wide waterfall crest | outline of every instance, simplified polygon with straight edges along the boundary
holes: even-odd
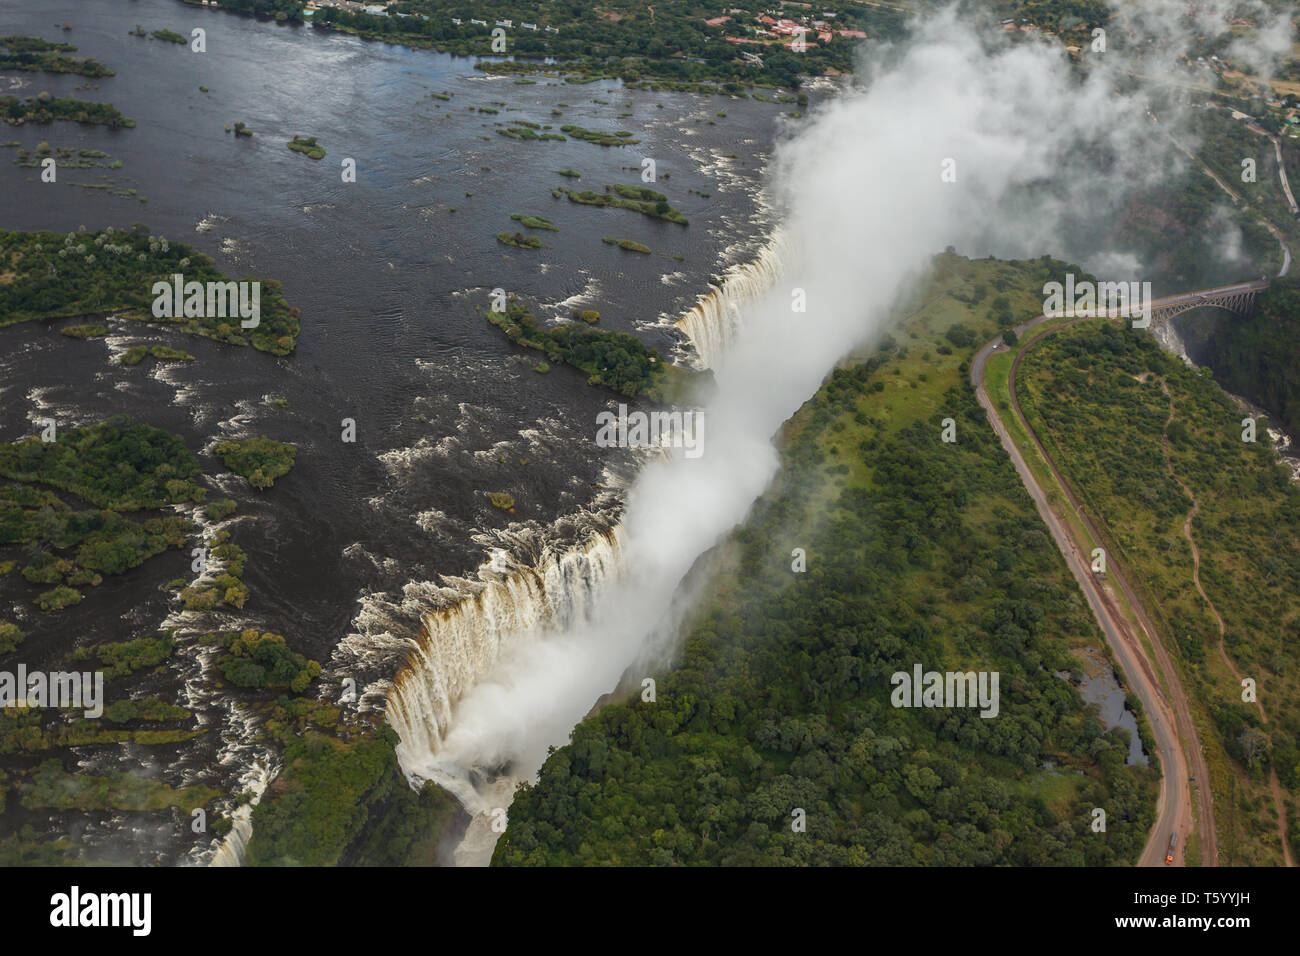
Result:
[[[445,578],[435,601],[425,604],[417,634],[403,640],[387,626],[365,642],[370,652],[402,645],[407,656],[390,685],[386,680],[367,688],[369,693],[383,684],[386,718],[398,735],[397,757],[406,776],[416,785],[430,778],[455,795],[474,818],[455,855],[459,864],[486,862],[497,835],[488,828],[488,808],[508,805],[516,782],[533,771],[487,762],[463,765],[466,729],[457,724],[457,707],[473,690],[481,699],[485,690],[501,706],[510,708],[511,683],[494,686],[500,673],[522,656],[545,658],[555,637],[597,622],[602,598],[608,601],[624,571],[625,533],[621,523],[592,530],[592,522],[585,520],[584,535],[568,536],[567,546],[549,535],[497,533],[492,540],[475,538],[491,556],[470,579]],[[794,247],[785,233],[774,233],[754,260],[733,267],[675,323],[695,347],[697,364],[713,367],[739,337],[742,313],[767,295],[794,261]],[[671,454],[643,455],[643,467],[664,467]],[[630,483],[611,481],[605,486],[611,491]],[[599,639],[589,652],[600,656]]]
[[[595,532],[585,541],[561,554],[547,548],[534,563],[500,572],[473,595],[452,606],[428,611],[407,663],[398,674],[388,695],[387,720],[399,734],[398,758],[407,776],[414,776],[437,750],[452,722],[457,701],[514,646],[585,620],[604,582],[618,575],[622,532],[617,528]],[[494,575],[489,563],[479,570],[482,577]]]
[[[735,338],[746,308],[762,299],[778,282],[792,257],[793,247],[787,233],[777,228],[754,260],[730,267],[723,276],[721,285],[710,284],[710,289],[674,325],[688,337],[703,367],[713,368]]]
[[[417,636],[399,642],[410,650],[391,686],[384,686],[387,720],[399,734],[398,756],[404,772],[415,780],[425,778],[453,722],[456,704],[504,655],[523,642],[536,641],[547,632],[561,632],[587,619],[599,591],[620,572],[622,529],[618,526],[594,533],[563,551],[530,535],[498,534],[496,540],[482,542],[494,556],[478,570],[477,579],[446,578],[436,596],[438,606],[423,611]],[[787,234],[775,230],[754,260],[734,266],[674,324],[691,340],[701,364],[711,366],[719,360],[738,333],[741,311],[762,298],[778,281],[793,253]]]

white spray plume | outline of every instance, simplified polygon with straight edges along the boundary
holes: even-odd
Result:
[[[807,127],[777,149],[773,189],[797,254],[785,264],[785,280],[745,316],[739,337],[715,368],[718,389],[704,410],[709,427],[703,456],[649,464],[628,494],[624,521],[626,574],[603,597],[590,625],[517,643],[461,701],[438,753],[407,769],[449,785],[473,809],[488,810],[508,799],[508,788],[473,791],[470,777],[509,764],[511,776],[531,780],[552,745],[564,745],[573,726],[640,656],[693,563],[741,522],[778,468],[773,433],[813,394],[838,359],[883,332],[892,306],[925,271],[932,256],[950,245],[970,254],[1025,255],[1067,251],[1061,219],[1114,208],[1119,190],[1163,179],[1172,165],[1164,138],[1152,134],[1146,93],[1104,58],[1082,79],[1059,44],[988,42],[949,9],[917,24],[910,40],[890,51],[861,88],[847,92],[806,118]],[[806,292],[807,312],[791,311],[795,288]],[[955,182],[943,181],[944,161],[954,160]],[[1063,185],[1049,196],[1041,187],[1047,180]],[[1105,170],[1090,165],[1103,153],[1109,157]]]

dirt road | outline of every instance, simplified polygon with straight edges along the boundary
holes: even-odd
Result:
[[[1123,592],[1156,653],[1156,663],[1173,698],[1172,704],[1163,694],[1153,666],[1139,638],[1119,608],[1113,593],[1091,572],[1091,543],[1075,540],[1070,526],[1054,511],[1047,496],[1008,433],[985,388],[984,377],[988,357],[1003,346],[1000,337],[986,344],[973,358],[969,375],[978,399],[1078,583],[1123,670],[1128,683],[1142,703],[1156,741],[1162,776],[1155,823],[1139,860],[1139,866],[1162,865],[1170,834],[1178,832],[1183,849],[1195,825],[1192,809],[1193,794],[1199,799],[1203,863],[1218,865],[1217,843],[1205,761],[1178,676],[1158,639],[1158,635],[1114,557],[1108,555],[1107,575]],[[1035,445],[1076,514],[1097,542],[1103,541],[1025,419],[1016,396],[1015,377],[1020,355],[1011,368],[1009,383],[1013,414]],[[1041,316],[1016,328],[1019,337],[1050,319]],[[1025,342],[1025,348],[1055,329],[1048,329]],[[1194,775],[1201,785],[1193,788],[1188,781]],[[1182,864],[1181,851],[1174,862]]]

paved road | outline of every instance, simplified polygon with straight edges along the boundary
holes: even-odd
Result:
[[[1281,184],[1289,202],[1290,210],[1293,214],[1300,212],[1300,205],[1298,205],[1290,187],[1280,146],[1280,140],[1276,135],[1271,137],[1274,146]]]
[[[1182,701],[1176,712],[1164,696],[1147,655],[1113,599],[1091,570],[1091,554],[1083,542],[1076,542],[1062,519],[1052,510],[1045,493],[1006,430],[985,390],[984,377],[988,357],[1004,347],[1000,336],[984,346],[973,359],[969,373],[979,401],[1084,594],[1131,687],[1141,701],[1153,733],[1162,773],[1156,820],[1138,864],[1144,866],[1162,865],[1170,833],[1180,833],[1176,863],[1182,864],[1183,851],[1194,824],[1189,776],[1208,783],[1208,774],[1177,674],[1163,653],[1156,635],[1113,557],[1108,556],[1108,575],[1124,589],[1156,649],[1170,692]],[[1198,787],[1201,805],[1203,861],[1217,866],[1217,844],[1208,789]],[[1038,440],[1023,418],[1015,397],[1013,368],[1012,389],[1013,409],[1026,433]],[[1019,337],[1050,319],[1042,315],[1016,328]],[[1048,330],[1025,342],[1026,348],[1039,337],[1055,330]],[[1072,504],[1085,523],[1086,516],[1076,502]],[[1040,453],[1056,471],[1044,449],[1039,445]],[[1188,744],[1186,753],[1180,738],[1180,729]],[[1061,487],[1072,498],[1068,487],[1062,480]]]
[[[1291,190],[1285,168],[1280,145],[1280,138],[1254,123],[1248,123],[1247,127],[1252,131],[1269,139],[1273,144],[1282,188],[1287,198],[1292,214],[1299,213],[1300,209]]]

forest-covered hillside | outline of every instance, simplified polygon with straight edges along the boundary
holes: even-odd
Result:
[[[1098,629],[964,378],[968,356],[997,329],[996,316],[1030,308],[1045,277],[1063,263],[974,261],[939,256],[933,286],[917,299],[928,303],[875,352],[840,367],[785,428],[782,475],[726,549],[723,569],[674,666],[657,673],[655,701],[635,698],[606,706],[575,729],[571,744],[553,752],[535,785],[519,790],[494,864],[656,864],[1101,865],[1134,862],[1152,819],[1157,771],[1125,765],[1128,732],[1105,729],[1064,673],[1081,669],[1074,651],[1104,646]],[[994,719],[960,708],[897,708],[891,705],[891,673],[924,669],[1000,673],[1000,711]],[[1093,832],[1091,810],[1106,809],[1106,832]],[[955,426],[956,442],[942,441],[945,418]],[[806,571],[798,572],[796,548],[806,553]]]

